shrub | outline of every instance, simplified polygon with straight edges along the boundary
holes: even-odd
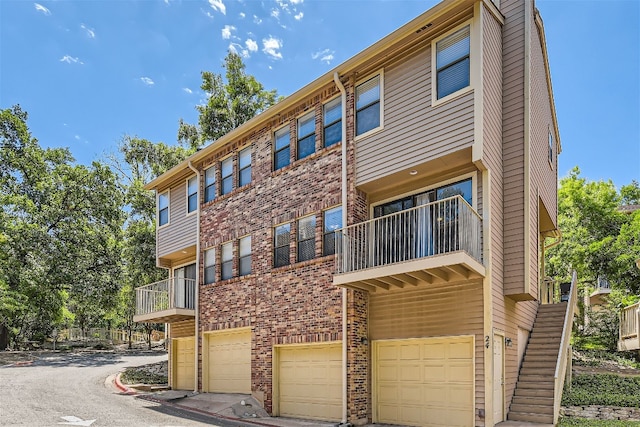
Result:
[[[572,382],[572,389],[563,393],[562,405],[567,406],[592,405],[598,405],[628,407],[640,407],[640,377],[623,377],[612,374],[604,374],[592,375],[584,374],[574,376]]]

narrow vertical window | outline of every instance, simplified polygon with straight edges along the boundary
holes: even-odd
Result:
[[[238,175],[239,187],[249,184],[251,181],[251,148],[249,147],[239,152],[239,173]]]
[[[340,206],[324,211],[323,224],[323,256],[335,254],[335,232],[342,227],[342,208]]]
[[[229,279],[233,277],[233,247],[232,242],[228,242],[221,246],[221,280]]]
[[[188,196],[187,201],[187,212],[189,213],[193,212],[197,209],[198,199],[198,183],[197,178],[198,177],[194,176],[187,181],[187,192]]]
[[[251,243],[251,236],[245,236],[239,240],[239,275],[242,276],[247,275],[251,273],[251,260],[252,256]]]
[[[315,114],[312,112],[297,120],[298,126],[297,133],[298,131],[297,148],[297,159],[301,159],[307,157],[315,152]]]
[[[234,158],[230,157],[222,161],[221,165],[222,179],[222,195],[227,194],[232,191],[233,187],[233,159]]]
[[[169,193],[165,192],[158,195],[158,226],[166,225],[169,221]]]
[[[377,76],[361,84],[356,87],[356,136],[361,135],[380,126],[381,121],[380,98],[380,75]]]
[[[274,228],[274,267],[278,267],[290,264],[289,250],[290,242],[290,224],[283,224]]]
[[[205,250],[204,255],[204,283],[209,284],[215,282],[215,249],[213,248],[211,249]]]
[[[212,200],[216,197],[216,185],[215,187],[216,179],[216,171],[215,167],[211,167],[205,170],[205,174],[204,203],[208,202]]]
[[[467,26],[440,40],[436,43],[437,91],[437,99],[440,99],[470,85],[470,27]]]
[[[298,220],[297,241],[297,258],[298,262],[309,260],[315,258],[315,216],[309,216]]]
[[[549,145],[548,148],[548,159],[550,164],[553,164],[553,137],[551,132],[549,132],[549,136],[548,141]]]
[[[324,147],[328,147],[341,141],[342,137],[342,105],[341,98],[337,98],[324,105],[324,115],[323,119],[324,133],[323,137]]]
[[[289,128],[287,127],[282,129],[281,129],[275,133],[275,140],[274,163],[274,170],[277,170],[286,166],[290,164],[290,135]]]

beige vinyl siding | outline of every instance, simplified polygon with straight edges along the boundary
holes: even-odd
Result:
[[[195,212],[187,216],[186,195],[186,180],[180,180],[169,190],[169,224],[162,227],[158,228],[157,239],[157,256],[161,257],[192,245],[196,245],[197,216]]]
[[[476,410],[484,407],[484,355],[482,281],[475,281],[457,285],[428,286],[411,290],[406,288],[398,291],[381,294],[371,294],[369,304],[369,341],[375,340],[475,335],[475,394]],[[476,418],[477,424],[482,422]]]
[[[525,58],[524,51],[524,2],[517,0],[502,0],[501,10],[506,19],[502,34],[503,46],[502,66],[503,70],[503,139],[504,205],[504,295],[521,294],[525,290],[524,259],[524,222],[525,218],[524,205],[524,147],[524,75]]]
[[[185,320],[187,321],[176,322],[172,323],[170,327],[171,328],[170,332],[171,338],[175,338],[195,336],[195,320]]]
[[[431,93],[431,47],[426,47],[413,56],[384,70],[384,100],[383,104],[384,116],[384,129],[357,141],[356,156],[356,185],[361,185],[390,174],[471,146],[473,142],[473,90],[449,102],[434,108],[430,107]]]

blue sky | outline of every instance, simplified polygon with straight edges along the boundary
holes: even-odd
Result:
[[[436,4],[434,0],[421,1],[289,0],[267,1],[243,0],[142,0],[49,1],[1,0],[0,5],[0,109],[18,103],[30,114],[29,127],[43,146],[68,146],[79,163],[88,163],[114,151],[123,134],[136,135],[154,141],[175,142],[179,118],[191,123],[197,123],[196,105],[203,100],[200,71],[221,72],[223,59],[230,47],[245,57],[246,69],[268,88],[286,96],[292,93]],[[563,151],[559,161],[561,177],[578,164],[583,176],[592,180],[611,179],[619,186],[640,178],[640,1],[537,0],[536,4],[544,20]]]

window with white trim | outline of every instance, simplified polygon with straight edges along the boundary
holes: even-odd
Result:
[[[315,151],[315,116],[314,111],[297,120],[297,159],[302,159],[314,153]]]
[[[234,158],[230,157],[222,161],[221,166],[222,182],[221,195],[227,194],[233,190],[233,159]]]
[[[342,137],[342,105],[341,98],[337,98],[324,105],[323,110],[324,110],[323,121],[323,135],[324,147],[328,147],[341,141]]]
[[[437,99],[441,99],[470,85],[470,26],[466,26],[436,42],[436,83]]]
[[[286,223],[275,227],[274,230],[274,267],[278,267],[290,264],[290,255],[289,257],[290,249],[290,224]]]
[[[169,222],[169,192],[167,191],[158,195],[158,216],[157,214],[158,222],[158,226],[163,226]]]
[[[251,147],[249,147],[244,149],[239,152],[239,163],[238,182],[238,186],[241,187],[250,183],[251,181]]]
[[[215,248],[212,248],[204,251],[204,283],[209,284],[215,282]]]
[[[205,203],[215,199],[216,195],[216,170],[213,166],[205,170],[204,195],[204,201]]]
[[[251,274],[251,261],[252,256],[251,241],[251,235],[239,239],[239,275],[242,276],[246,275]]]
[[[549,131],[548,144],[549,144],[548,149],[548,159],[550,164],[553,164],[553,136],[551,132],[552,131]]]
[[[363,134],[381,126],[381,95],[380,84],[381,76],[378,75],[360,84],[356,88],[356,136]]]
[[[315,216],[308,216],[298,220],[297,241],[297,261],[299,262],[313,259],[315,256],[315,228],[316,220]]]
[[[187,202],[187,213],[193,212],[197,210],[198,200],[198,186],[197,175],[187,180],[187,195],[188,193]]]
[[[280,169],[290,164],[290,132],[289,127],[285,127],[275,132],[274,159],[274,170]]]
[[[229,242],[221,245],[221,280],[225,280],[229,279],[233,277],[233,242]]]
[[[323,256],[331,255],[335,254],[335,232],[342,227],[342,207],[339,206],[334,208],[328,209],[323,212]]]

